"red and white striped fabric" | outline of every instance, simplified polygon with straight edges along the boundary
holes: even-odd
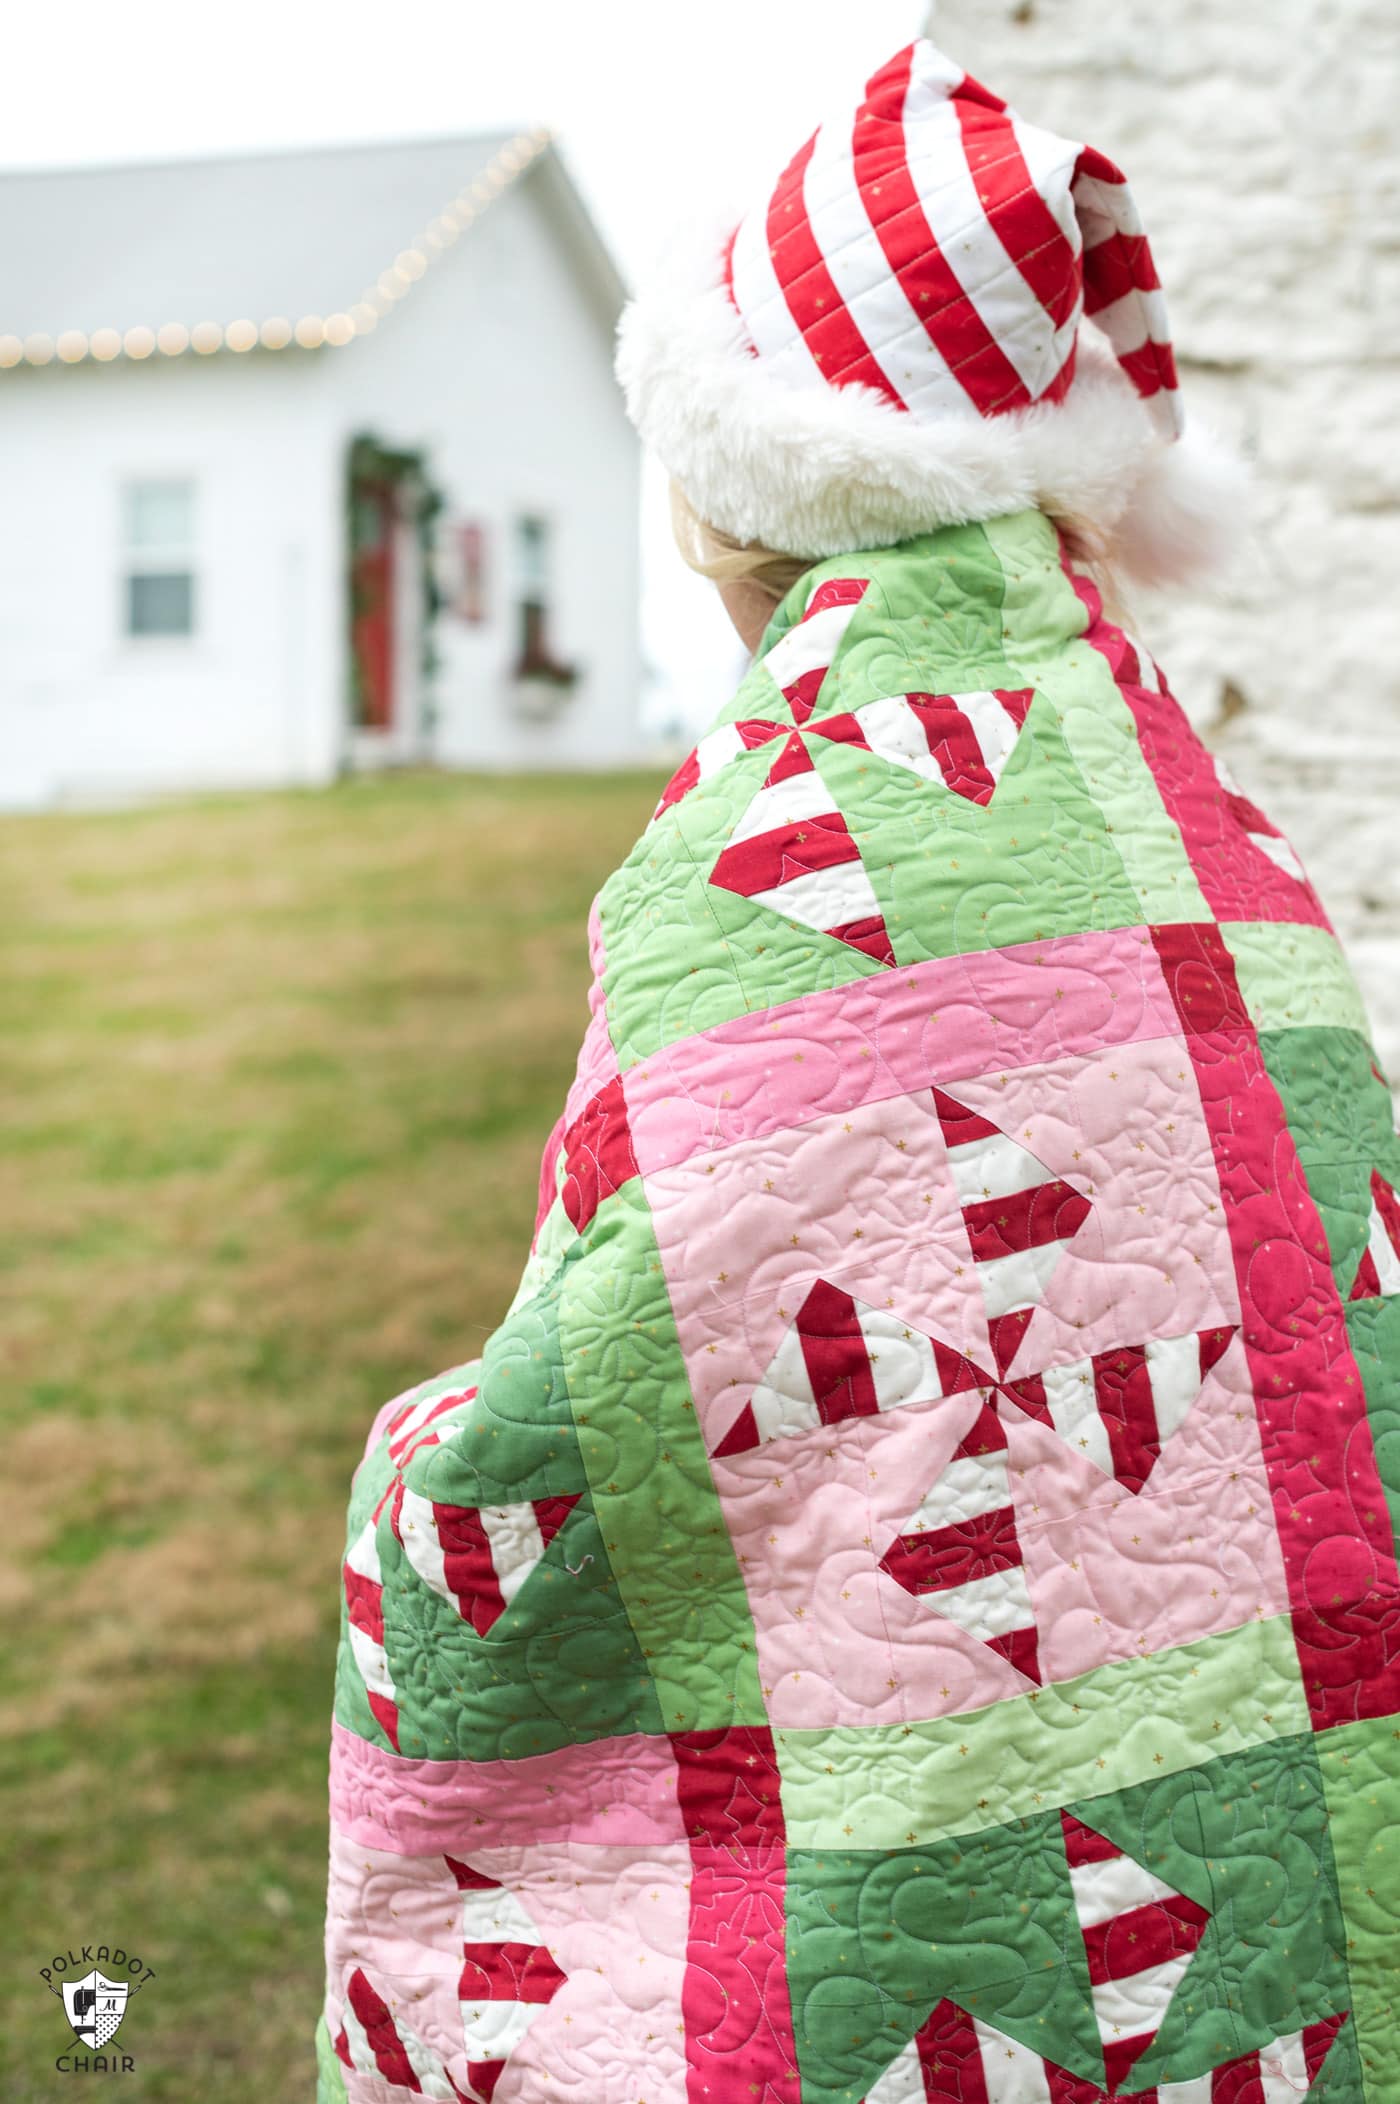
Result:
[[[758,359],[786,384],[806,388],[861,386],[920,421],[958,414],[985,418],[1063,399],[1073,381],[1079,320],[1088,314],[1167,434],[1180,430],[1179,394],[1164,304],[1142,223],[1120,169],[1096,150],[1028,124],[929,42],[908,45],[870,78],[858,103],[822,125],[788,165],[769,197],[741,221],[729,250],[727,287]]]
[[[369,1708],[394,1748],[398,1748],[398,1703],[384,1644],[383,1580],[376,1535],[376,1518],[371,1516],[348,1550],[341,1575],[348,1609],[348,1637],[352,1656],[364,1683]]]
[[[793,722],[800,727],[808,722],[852,616],[868,588],[868,578],[827,579],[812,590],[802,617],[760,660],[790,706]],[[660,798],[654,817],[682,799],[697,783],[710,778],[744,752],[784,734],[790,727],[767,719],[747,719],[721,726],[703,738],[675,774]]]
[[[543,1558],[546,1549],[579,1500],[580,1493],[490,1507],[467,1507],[436,1503],[404,1485],[394,1507],[393,1526],[412,1568],[428,1587],[454,1606],[479,1635],[487,1635]]]
[[[878,757],[938,784],[980,806],[989,805],[1025,722],[1035,690],[986,690],[950,695],[913,693],[878,699],[844,716],[811,726],[814,733],[863,746]]]
[[[926,1606],[986,1644],[1035,1684],[1040,1684],[1037,1631],[1018,1538],[1008,1478],[1007,1435],[994,1409],[984,1402],[965,1437],[880,1562],[879,1568]]]
[[[401,2018],[395,2017],[362,1968],[356,1968],[349,1977],[340,2030],[333,2046],[343,2065],[354,2071],[372,2073],[405,2092],[435,2100],[437,2104],[486,2104],[485,2096],[458,2088],[439,2057],[424,2044]]]
[[[1061,1179],[1005,1132],[937,1087],[933,1092],[987,1313],[991,1349],[998,1375],[1008,1371],[1067,1244],[1091,1213],[1091,1201]]]
[[[1224,759],[1216,756],[1215,771],[1225,796],[1226,806],[1256,847],[1287,875],[1304,884],[1309,882],[1302,863],[1286,837],[1248,797]]]
[[[429,1396],[409,1404],[389,1426],[389,1458],[396,1472],[401,1474],[418,1451],[425,1447],[438,1444],[457,1430],[440,1422],[450,1413],[461,1409],[475,1400],[478,1390],[473,1387],[437,1396]]]
[[[723,725],[703,737],[677,770],[667,785],[653,815],[654,819],[680,801],[701,782],[711,779],[742,754],[789,732],[791,727],[763,719],[743,719]]]
[[[814,763],[802,736],[794,731],[788,739],[711,871],[710,884],[750,899],[790,919],[854,947],[884,965],[895,962],[891,939],[858,847]]]
[[[1400,1201],[1394,1188],[1377,1170],[1373,1170],[1371,1181],[1371,1202],[1368,1223],[1368,1238],[1349,1297],[1350,1301],[1375,1297],[1392,1297],[1400,1293]]]
[[[1116,682],[1123,685],[1134,685],[1165,696],[1168,691],[1161,669],[1145,646],[1130,632],[1124,629],[1110,629],[1110,633],[1117,638],[1117,651],[1111,658]]]
[[[1109,2104],[1110,2093],[1097,2083],[1080,2077],[945,1998],[867,2092],[862,2104]],[[1298,2104],[1314,2084],[1346,2016],[1327,2018],[1275,2040],[1198,2077],[1133,2093],[1133,2104]]]
[[[862,2104],[1104,2104],[1105,2093],[1095,2084],[1081,2081],[1017,2040],[949,2000],[943,2000],[866,2093]]]
[[[402,1474],[417,1453],[453,1437],[461,1425],[446,1423],[448,1415],[473,1402],[477,1392],[475,1387],[408,1402],[389,1425],[389,1455],[395,1471],[372,1513],[348,1550],[341,1575],[347,1604],[349,1646],[365,1687],[368,1706],[393,1746],[398,1748],[398,1704],[384,1640],[382,1569],[376,1532],[382,1514],[389,1506],[393,1531],[402,1540],[399,1516],[407,1496]]]
[[[1158,2084],[1155,2089],[1135,2095],[1134,2104],[1296,2104],[1312,2090],[1346,2017],[1345,2012],[1292,2031],[1197,2078]]]
[[[865,1304],[824,1278],[816,1280],[757,1386],[715,1451],[718,1457],[745,1452],[775,1439],[796,1435],[816,1427],[966,1392],[979,1386],[982,1378],[968,1360],[943,1343],[905,1324],[897,1314]]]
[[[519,1897],[498,1881],[449,1856],[446,1860],[463,1895],[463,1964],[458,1989],[471,2095],[489,2104],[510,2056],[539,2014],[564,1984],[566,1977],[541,1939],[539,1928]]]
[[[982,806],[989,805],[1025,722],[1035,690],[986,690],[948,695],[913,693],[882,698],[851,711],[806,724],[806,736],[854,745]],[[742,719],[706,734],[666,787],[654,817],[671,807],[702,781],[710,779],[744,753],[790,733],[787,726],[763,719]]]
[[[1061,1817],[1074,1902],[1085,1947],[1094,2012],[1104,2052],[1108,2088],[1115,2091],[1154,2040],[1210,1919],[1208,1910],[1179,1892],[1104,1836],[1064,1810]]]
[[[824,580],[812,593],[802,617],[766,654],[761,662],[789,704],[795,723],[800,726],[809,721],[828,673],[856,609],[868,588],[868,579],[842,578]]]
[[[1135,1494],[1142,1490],[1165,1444],[1179,1428],[1200,1394],[1207,1375],[1222,1356],[1235,1332],[1234,1326],[1158,1339],[1076,1360],[1009,1383],[1003,1392],[1030,1416],[1050,1426],[1068,1447]]]

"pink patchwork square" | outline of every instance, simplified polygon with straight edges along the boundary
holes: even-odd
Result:
[[[868,1102],[649,1171],[646,1180],[682,1349],[757,1627],[761,1678],[775,1726],[883,1723],[962,1711],[1110,1661],[1176,1645],[1287,1606],[1243,1348],[1234,1270],[1213,1157],[1190,1058],[1180,1036],[1155,1035]]]

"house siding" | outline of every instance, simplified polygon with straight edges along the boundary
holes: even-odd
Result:
[[[339,531],[336,442],[310,368],[261,371],[253,361],[230,359],[29,370],[0,375],[0,448],[6,463],[7,502],[0,518],[0,800],[11,807],[187,790],[322,782],[333,776],[340,755],[341,634],[324,616],[338,588]],[[129,479],[189,478],[197,487],[196,632],[191,638],[128,639],[123,633],[121,491]]]

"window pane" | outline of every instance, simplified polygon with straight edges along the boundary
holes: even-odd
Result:
[[[194,485],[185,481],[128,483],[126,491],[126,534],[128,546],[134,549],[184,550],[193,544]]]
[[[193,634],[193,574],[188,572],[151,573],[131,575],[127,581],[127,630],[131,636],[182,636]]]

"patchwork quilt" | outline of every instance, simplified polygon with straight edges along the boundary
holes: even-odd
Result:
[[[591,1015],[571,1095],[544,1157],[539,1226],[516,1302],[481,1357],[391,1403],[377,1423],[351,1499],[333,1747],[327,2002],[319,2038],[321,2104],[1096,2104],[1129,2095],[1162,2104],[1395,2104],[1400,2097],[1400,1143],[1353,979],[1293,849],[1193,735],[1145,648],[1112,621],[1042,515],[1032,512],[817,566],[787,598],[734,702],[693,751],[593,911]]]

